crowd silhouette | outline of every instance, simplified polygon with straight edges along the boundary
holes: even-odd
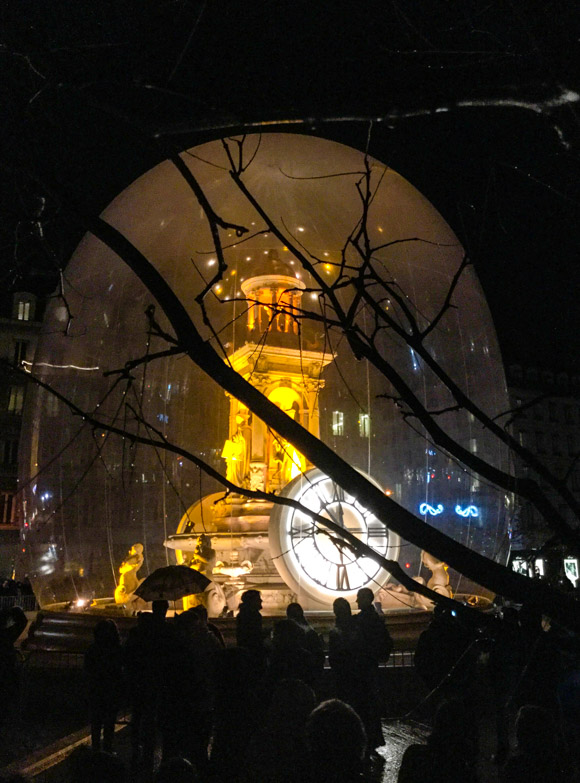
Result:
[[[218,628],[209,621],[201,605],[168,620],[166,601],[154,601],[151,613],[141,613],[122,648],[114,623],[106,619],[95,626],[95,640],[85,657],[91,716],[93,754],[81,764],[83,772],[70,780],[92,780],[87,768],[96,765],[96,780],[104,781],[103,764],[111,757],[111,782],[138,772],[139,779],[215,782],[316,783],[376,780],[377,749],[383,744],[384,684],[380,666],[388,660],[394,645],[371,589],[363,588],[357,594],[357,614],[343,597],[334,602],[335,623],[326,641],[310,626],[299,603],[289,604],[285,618],[275,621],[271,632],[264,631],[260,591],[248,590],[242,596],[236,620],[236,647],[226,647]],[[432,621],[417,643],[415,665],[429,692],[423,706],[423,720],[432,712],[432,731],[425,744],[408,746],[397,773],[400,783],[428,780],[432,782],[486,781],[493,764],[494,779],[507,783],[576,780],[575,758],[580,747],[580,644],[576,634],[556,626],[547,627],[534,607],[507,607],[490,614],[435,608]],[[132,757],[130,767],[121,769],[113,752],[113,726],[124,691],[130,696]],[[493,744],[481,740],[492,733]]]
[[[167,601],[153,601],[152,612],[142,612],[123,645],[113,620],[100,620],[94,628],[94,641],[85,654],[85,671],[90,712],[92,749],[80,748],[69,759],[67,780],[82,783],[137,780],[261,783],[345,783],[380,780],[377,770],[386,761],[376,753],[383,743],[382,723],[385,719],[385,678],[380,667],[389,659],[394,643],[371,590],[359,590],[355,615],[345,598],[334,602],[335,623],[326,641],[310,626],[299,603],[289,604],[286,617],[275,621],[271,633],[263,628],[260,591],[250,590],[243,595],[236,621],[236,646],[227,647],[217,627],[208,620],[206,609],[199,605],[169,619]],[[413,714],[433,726],[426,743],[407,747],[397,772],[400,783],[415,781],[499,781],[503,783],[578,780],[576,760],[580,755],[580,643],[578,633],[548,623],[534,607],[507,607],[490,614],[436,608],[430,625],[417,642],[415,671],[424,680],[427,694]],[[130,706],[131,759],[126,766],[115,754],[115,725],[122,707]],[[8,665],[22,616],[3,617],[1,654]]]

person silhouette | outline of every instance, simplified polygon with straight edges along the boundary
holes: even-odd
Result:
[[[267,650],[264,643],[264,636],[262,624],[262,616],[260,612],[262,605],[261,593],[257,590],[251,588],[242,594],[239,610],[236,620],[236,638],[237,646],[248,650],[252,658],[257,675],[262,675],[267,666]]]
[[[11,718],[10,709],[19,702],[20,679],[19,653],[15,648],[15,644],[27,625],[27,619],[23,610],[16,606],[0,612],[0,704],[4,705],[0,709],[0,733]]]
[[[312,654],[318,678],[322,675],[325,661],[325,653],[321,637],[308,622],[304,614],[302,606],[296,602],[291,602],[286,609],[286,616],[304,630],[306,635],[305,640],[305,648]]]
[[[125,685],[122,648],[119,633],[116,625],[112,619],[103,619],[96,624],[94,630],[94,641],[85,653],[84,669],[87,679],[91,729],[91,743],[94,751],[103,750],[108,753],[112,752],[116,718]]]
[[[361,588],[357,594],[357,604],[360,610],[355,619],[355,646],[359,669],[358,687],[359,692],[354,706],[363,721],[367,735],[368,751],[371,752],[384,743],[382,732],[379,667],[379,662],[386,662],[392,650],[393,642],[384,620],[378,614],[374,606],[374,595],[370,588]]]

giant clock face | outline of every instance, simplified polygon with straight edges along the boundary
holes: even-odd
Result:
[[[340,595],[350,600],[361,587],[369,587],[376,592],[389,578],[389,573],[373,560],[366,557],[357,558],[348,547],[343,546],[337,536],[314,521],[306,514],[296,509],[277,505],[272,512],[269,531],[271,553],[277,568],[284,581],[300,596],[305,594],[318,603],[329,604]],[[282,494],[298,501],[304,506],[343,527],[380,554],[393,560],[398,557],[399,537],[389,531],[372,513],[318,469],[313,469],[296,478],[285,487]]]

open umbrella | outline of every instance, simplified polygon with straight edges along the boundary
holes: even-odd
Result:
[[[211,580],[198,571],[183,565],[171,565],[157,569],[148,576],[144,580],[135,591],[135,594],[147,602],[155,600],[163,600],[174,601],[188,595],[203,592]]]

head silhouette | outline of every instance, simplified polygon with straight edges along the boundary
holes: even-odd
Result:
[[[96,624],[93,631],[95,643],[101,646],[115,647],[120,645],[120,638],[117,626],[113,620],[109,619],[103,619]]]
[[[333,603],[333,609],[337,622],[343,621],[347,621],[351,618],[352,614],[351,608],[349,603],[345,598],[339,597]]]
[[[374,594],[370,588],[361,588],[357,594],[357,605],[361,610],[369,607],[373,605],[374,599]]]
[[[292,602],[287,606],[286,610],[286,614],[287,618],[299,624],[305,624],[306,620],[305,619],[303,608],[300,604],[296,602]]]
[[[157,599],[152,602],[152,611],[154,616],[159,619],[164,619],[167,613],[169,606],[169,602],[164,599]]]
[[[262,603],[261,594],[259,590],[251,589],[244,592],[241,597],[241,606],[246,607],[245,608],[259,611],[262,607]]]
[[[320,704],[310,715],[307,721],[305,733],[307,746],[314,774],[313,779],[320,781],[338,781],[343,782],[356,780],[361,771],[366,748],[366,734],[360,717],[350,706],[337,699],[331,699]]]

